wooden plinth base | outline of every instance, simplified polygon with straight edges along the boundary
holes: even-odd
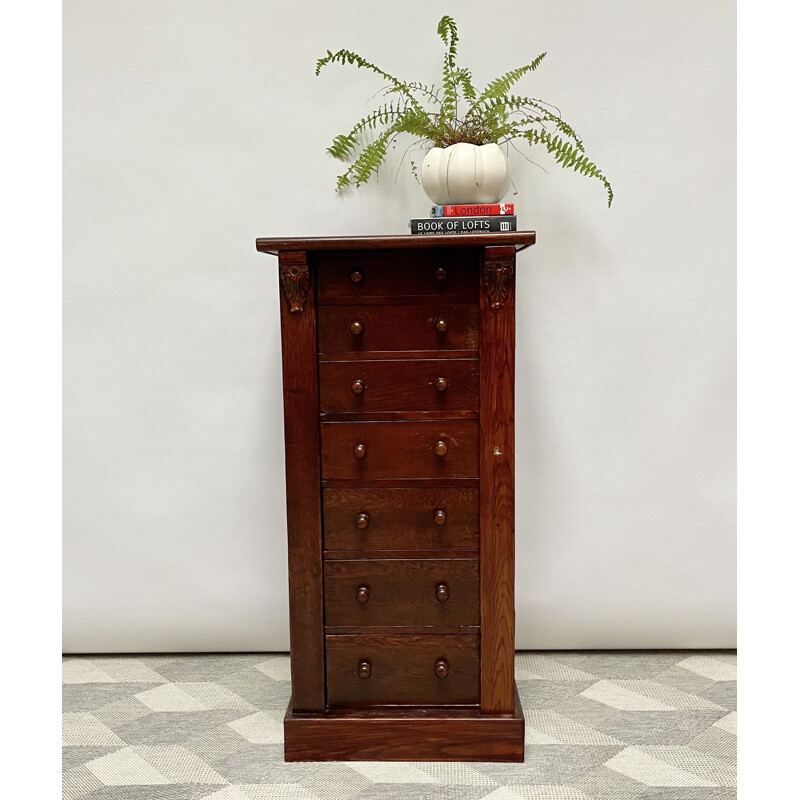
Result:
[[[524,719],[518,695],[515,690],[515,713],[506,715],[486,715],[475,709],[439,709],[336,711],[323,714],[294,713],[290,702],[284,721],[285,761],[465,761],[520,762],[524,760]]]

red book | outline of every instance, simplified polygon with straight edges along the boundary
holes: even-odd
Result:
[[[436,205],[432,207],[431,214],[432,217],[452,217],[483,216],[514,215],[514,204],[496,203],[493,204]]]

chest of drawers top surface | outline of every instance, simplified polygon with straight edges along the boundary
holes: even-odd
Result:
[[[519,250],[536,243],[536,231],[517,231],[508,233],[405,235],[379,235],[332,237],[328,236],[316,237],[260,237],[256,239],[256,249],[260,252],[276,255],[280,253],[297,252],[334,251],[353,251],[398,249],[415,250],[431,248],[465,248],[495,246],[512,246]]]
[[[534,232],[506,234],[256,240],[259,251],[278,254],[281,293],[293,696],[286,722],[286,758],[418,758],[439,750],[416,735],[403,737],[394,717],[401,707],[414,728],[456,716],[455,736],[461,744],[477,737],[456,759],[517,760],[522,742],[513,679],[513,418],[514,286],[516,251],[536,242]],[[309,719],[332,734],[343,713],[351,719],[385,720],[392,745],[382,744],[372,756],[360,745],[325,736],[314,744]],[[490,745],[476,723],[504,719],[503,734]]]

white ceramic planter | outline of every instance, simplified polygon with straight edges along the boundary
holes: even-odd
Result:
[[[458,143],[445,148],[433,147],[425,157],[421,170],[421,183],[428,197],[437,205],[482,203],[498,203],[510,188],[511,176],[506,156],[498,145],[493,143],[481,145]]]

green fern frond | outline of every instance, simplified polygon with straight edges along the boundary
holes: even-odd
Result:
[[[387,91],[387,94],[401,92],[405,93],[405,91],[418,92],[432,101],[437,104],[441,103],[438,90],[435,90],[435,83],[430,86],[417,82],[402,83],[402,87],[393,87]]]
[[[346,49],[341,49],[333,54],[329,49],[326,56],[317,60],[315,73],[318,77],[323,66],[332,63],[338,62],[342,64],[355,64],[360,68],[366,68],[380,75],[395,86],[402,83],[393,76],[387,73],[354,52]]]
[[[385,158],[389,140],[395,131],[388,129],[381,134],[377,139],[366,146],[346,172],[337,178],[337,191],[349,185],[362,183],[368,181],[371,176],[378,171]]]
[[[342,134],[335,136],[331,144],[326,151],[336,158],[344,161],[348,159],[357,146],[358,142],[355,136],[351,134],[347,135]]]
[[[445,45],[452,44],[454,46],[458,39],[457,32],[457,26],[455,20],[448,15],[444,15],[440,20],[437,26],[437,32]],[[455,50],[453,50],[453,58],[455,58]]]
[[[472,74],[467,68],[460,68],[457,72],[457,82],[461,85],[464,97],[469,100],[474,101],[477,99],[477,92],[472,82]]]
[[[554,113],[535,99],[519,96],[511,95],[504,99],[508,107],[512,109],[524,111],[529,108],[534,109],[539,112],[539,117],[535,118],[537,122],[542,123],[546,121],[554,124],[557,129],[574,141],[579,150],[583,153],[584,149],[583,142],[574,129],[558,114]]]
[[[365,147],[361,154],[354,164],[354,177],[357,183],[367,182],[372,175],[377,173],[385,158],[389,141],[393,133],[391,128],[379,136],[376,140]]]
[[[458,38],[457,25],[452,17],[445,15],[440,21],[437,28],[439,35],[446,46],[443,68],[443,85],[444,95],[442,101],[442,117],[455,116],[458,99],[458,88],[460,87],[465,98],[471,101],[477,100],[477,92],[473,85],[471,72],[467,69],[457,67],[456,63]]]
[[[483,105],[488,101],[493,99],[500,98],[507,93],[511,86],[520,80],[525,74],[535,70],[546,56],[546,52],[543,52],[532,61],[531,63],[510,71],[490,82],[467,113],[468,116],[481,110]]]
[[[337,190],[349,185],[367,182],[373,174],[377,173],[385,159],[388,146],[393,137],[402,132],[418,135],[419,130],[430,123],[426,113],[413,108],[401,115],[384,131],[380,134],[376,140],[366,145],[353,163],[344,174],[337,178]],[[424,135],[427,139],[433,131],[429,130]]]
[[[391,75],[352,51],[341,49],[337,53],[333,53],[328,49],[326,57],[321,58],[317,61],[315,74],[318,76],[322,68],[328,64],[338,62],[342,64],[354,64],[359,68],[364,68],[372,71],[379,75],[389,82],[395,89],[406,97],[412,103],[418,105],[420,104],[409,90],[407,84]]]
[[[534,118],[538,123],[550,122],[554,123],[556,128],[574,141],[577,148],[584,153],[584,147],[583,142],[574,129],[559,116],[554,114],[544,107],[533,103],[532,107],[536,109],[540,112],[541,116]]]
[[[520,137],[525,130],[525,121],[518,121],[516,122],[507,122],[494,128],[492,132],[492,140],[499,144],[507,142]]]
[[[452,17],[445,15],[441,19],[437,27],[437,32],[446,46],[442,74],[442,83],[443,95],[441,103],[441,115],[443,119],[456,116],[457,98],[457,70],[456,65],[457,45],[458,39],[456,23]]]
[[[339,160],[349,160],[358,144],[357,134],[369,129],[374,130],[379,124],[386,125],[406,113],[406,107],[390,102],[360,120],[351,130],[348,134],[335,137],[331,145],[326,151]]]
[[[548,151],[555,156],[556,162],[565,168],[571,168],[580,174],[600,180],[606,188],[608,199],[608,204],[610,208],[614,195],[611,186],[601,171],[586,155],[558,136],[543,130],[530,130],[522,133],[522,137],[528,140],[529,144],[544,144]]]
[[[416,108],[409,108],[394,122],[393,129],[397,132],[405,132],[424,139],[430,139],[437,133],[436,124],[432,120],[431,115],[424,111]]]
[[[583,142],[572,127],[558,115],[554,113],[537,100],[522,96],[506,95],[500,98],[494,99],[485,106],[483,114],[487,116],[491,114],[505,118],[511,113],[518,112],[527,114],[529,121],[542,125],[546,122],[554,123],[556,129],[573,140],[578,149],[584,151]],[[529,115],[535,113],[534,117]]]

